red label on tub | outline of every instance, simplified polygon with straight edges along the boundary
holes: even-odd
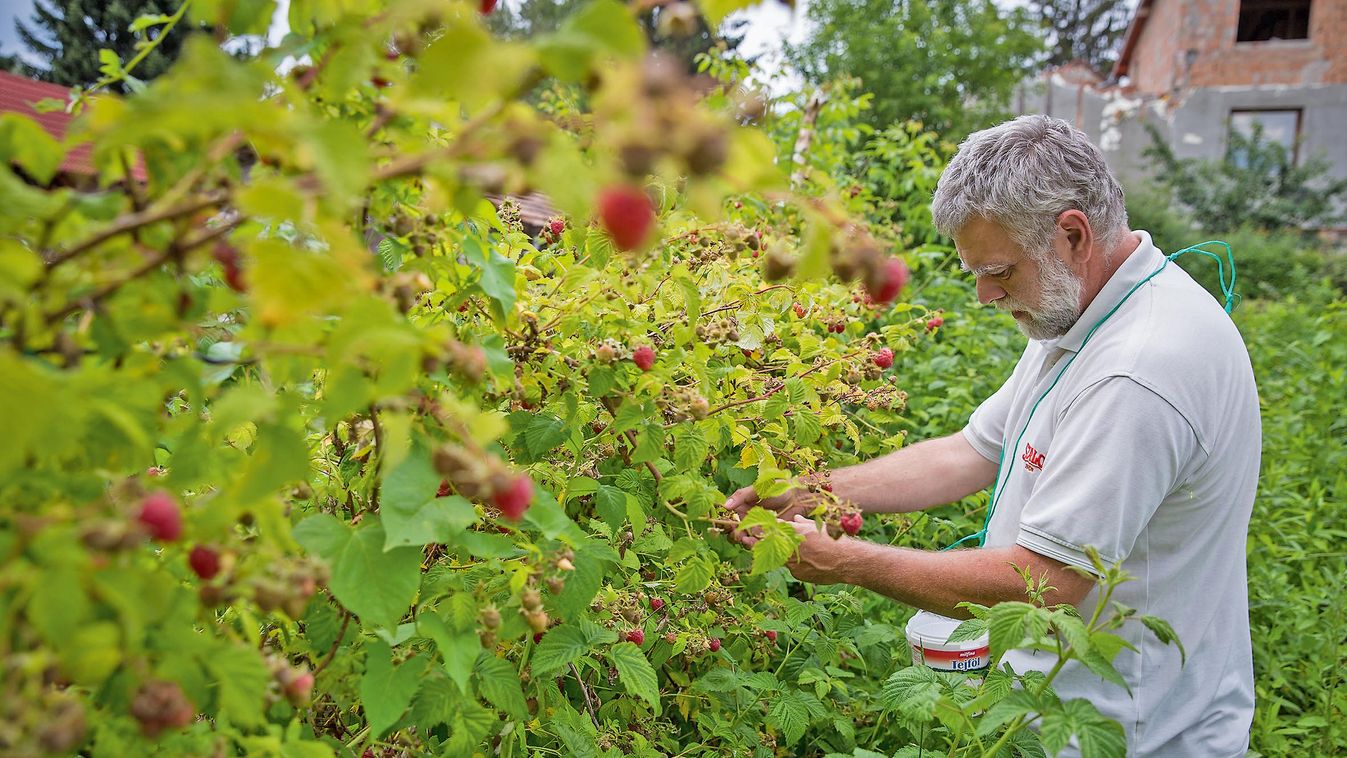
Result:
[[[929,661],[935,662],[944,661],[961,661],[979,657],[985,657],[989,655],[989,648],[986,647],[962,651],[946,651],[927,649],[913,646],[913,653]]]

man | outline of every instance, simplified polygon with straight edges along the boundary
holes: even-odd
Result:
[[[1092,568],[1083,548],[1091,546],[1137,578],[1116,590],[1115,601],[1170,621],[1189,653],[1184,666],[1176,647],[1162,644],[1139,624],[1126,624],[1121,632],[1137,651],[1124,650],[1114,662],[1132,694],[1078,666],[1067,666],[1054,683],[1063,699],[1086,698],[1124,727],[1130,756],[1242,756],[1247,748],[1254,696],[1244,548],[1260,460],[1261,432],[1254,378],[1244,344],[1225,311],[1176,264],[1167,264],[1146,232],[1129,232],[1121,189],[1092,143],[1062,120],[1030,115],[969,136],[942,176],[932,206],[937,227],[953,238],[964,268],[974,276],[979,300],[1009,311],[1030,341],[1007,383],[975,410],[963,431],[830,473],[833,494],[870,512],[912,512],[957,500],[991,485],[1004,458],[984,547],[940,552],[903,549],[847,538],[832,540],[799,514],[811,504],[803,490],[760,502],[750,487],[733,493],[725,507],[742,514],[755,504],[777,509],[807,537],[790,569],[802,581],[855,584],[940,615],[961,616],[956,603],[1024,600],[1026,587],[1013,566],[1026,567],[1055,587],[1045,602],[1075,604],[1088,619],[1098,598],[1093,582],[1066,567]],[[1057,656],[1018,650],[1006,658],[1018,672],[1050,669]]]

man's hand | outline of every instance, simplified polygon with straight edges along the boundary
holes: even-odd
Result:
[[[742,519],[753,506],[760,506],[777,513],[780,518],[790,519],[797,515],[806,513],[817,505],[818,501],[814,494],[803,488],[795,488],[781,495],[765,499],[760,499],[754,488],[750,486],[739,489],[729,496],[724,504],[724,508],[736,514]]]
[[[804,541],[799,545],[797,554],[785,565],[798,580],[820,584],[834,584],[842,581],[840,569],[846,560],[849,550],[857,541],[846,536],[836,540],[825,531],[821,531],[816,522],[802,515],[795,515],[788,523],[795,529],[796,533],[804,537]],[[760,537],[745,531],[735,531],[733,537],[747,548],[751,548]]]

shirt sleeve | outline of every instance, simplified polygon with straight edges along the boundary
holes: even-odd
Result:
[[[1167,495],[1180,484],[1180,478],[1190,471],[1194,456],[1204,455],[1192,426],[1177,409],[1152,390],[1129,377],[1113,376],[1092,384],[1080,392],[1060,414],[1040,477],[1022,512],[1016,543],[1034,552],[1094,572],[1084,547],[1093,546],[1107,565],[1120,561],[1130,554],[1137,539]]]
[[[962,433],[974,450],[993,463],[999,462],[1003,445],[1004,431],[1016,391],[1017,379],[1020,373],[1020,364],[999,390],[982,402],[973,412]]]

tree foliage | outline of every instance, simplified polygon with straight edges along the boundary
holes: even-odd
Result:
[[[1117,46],[1129,23],[1134,2],[1127,0],[1031,0],[1027,5],[1030,15],[1038,21],[1047,36],[1049,46],[1045,63],[1051,67],[1079,60],[1101,75],[1107,75],[1118,55]]]
[[[877,129],[914,119],[954,141],[1005,116],[1014,87],[1030,74],[1043,47],[1033,23],[1024,9],[1004,10],[990,0],[821,0],[809,3],[806,13],[812,28],[811,36],[799,45],[786,44],[786,59],[810,82],[820,83],[843,76],[856,76],[875,98],[865,121]]]
[[[1231,129],[1224,160],[1179,159],[1154,125],[1146,124],[1152,142],[1143,154],[1152,161],[1156,181],[1180,204],[1190,212],[1194,221],[1204,230],[1224,230],[1246,227],[1267,231],[1286,229],[1306,230],[1331,226],[1342,220],[1347,201],[1347,179],[1335,179],[1330,176],[1331,167],[1322,156],[1310,156],[1299,161],[1279,143],[1264,138],[1260,124],[1247,134]]]
[[[115,0],[111,2],[90,2],[86,0],[36,0],[31,18],[26,22],[15,19],[16,30],[21,41],[39,65],[26,65],[26,73],[39,79],[69,86],[88,86],[99,80],[103,74],[99,50],[109,50],[123,61],[133,58],[143,43],[155,41],[157,27],[151,27],[144,33],[130,31],[132,24],[140,17],[169,16],[181,5],[174,0]],[[185,32],[181,30],[158,43],[137,69],[136,76],[142,80],[152,79],[164,72],[180,52]]]

